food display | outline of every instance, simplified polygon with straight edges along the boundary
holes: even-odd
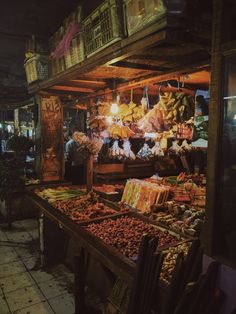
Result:
[[[137,257],[141,240],[143,234],[148,234],[153,237],[159,237],[159,248],[176,244],[178,243],[178,239],[166,231],[162,231],[162,230],[137,218],[127,216],[123,216],[115,219],[107,219],[99,223],[92,223],[87,226],[86,225],[86,229],[101,240],[107,244],[117,249],[121,253],[127,257],[133,259]]]
[[[201,229],[204,222],[205,214],[204,210],[201,208],[191,206],[184,204],[180,204],[173,201],[169,201],[159,206],[157,209],[158,212],[152,213],[152,218],[157,221],[169,228],[169,229],[189,235],[194,236],[199,235]]]
[[[58,186],[60,187],[47,188],[35,189],[35,191],[34,191],[37,195],[46,200],[50,203],[54,203],[56,201],[61,201],[70,199],[76,197],[80,196],[85,193],[85,191],[74,186]]]
[[[169,284],[171,281],[173,273],[175,267],[178,254],[183,253],[184,257],[186,257],[188,253],[189,249],[191,245],[191,242],[185,242],[176,246],[169,247],[165,253],[164,251],[164,259],[162,269],[160,274],[160,278],[167,284]]]
[[[120,184],[112,184],[114,185],[108,184],[110,185],[106,184],[103,184],[99,186],[95,186],[93,187],[94,191],[98,192],[109,193],[119,192],[124,189],[124,186]]]
[[[166,202],[169,196],[170,187],[161,184],[153,183],[146,181],[136,179],[132,179],[127,181],[123,194],[122,198],[122,202],[129,205],[134,208],[141,212],[146,213],[150,213],[152,205],[161,203]]]
[[[91,192],[89,194],[83,195],[79,197],[67,200],[59,200],[53,203],[53,206],[59,210],[59,211],[68,216],[71,220],[76,221],[81,221],[88,220],[111,215],[116,214],[117,212],[102,203],[98,201],[98,197],[95,193]]]

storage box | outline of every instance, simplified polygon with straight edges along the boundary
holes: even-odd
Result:
[[[83,24],[84,38],[85,48],[85,52],[88,57],[110,45],[115,42],[120,40],[124,35],[124,26],[123,17],[122,2],[119,0],[106,0],[84,20]]]
[[[39,80],[43,80],[48,78],[49,68],[49,61],[48,57],[39,55],[37,54],[30,58],[25,61],[24,65],[26,73],[27,80],[28,84]]]
[[[126,21],[126,25],[127,31],[129,36],[151,24],[161,19],[164,15],[168,14],[177,15],[183,13],[186,4],[186,0],[128,0],[124,0],[124,8]]]

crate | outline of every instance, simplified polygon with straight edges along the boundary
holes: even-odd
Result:
[[[85,52],[87,57],[92,55],[103,49],[117,41],[121,40],[124,36],[124,28],[123,15],[122,4],[121,0],[106,0],[83,21],[84,42],[85,46]]]
[[[153,23],[156,22],[166,15],[168,14],[173,15],[179,15],[183,13],[186,5],[186,0],[171,0],[173,1],[167,0],[124,0],[124,8],[126,23],[127,32],[129,36],[144,28]]]
[[[34,55],[34,56],[26,60],[24,64],[28,84],[32,84],[31,83],[39,80],[43,80],[48,78],[49,70],[49,61],[48,57],[43,56],[39,55]]]

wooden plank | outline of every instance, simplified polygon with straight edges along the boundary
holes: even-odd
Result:
[[[169,70],[169,68],[160,66],[156,66],[147,64],[143,64],[137,63],[126,61],[119,61],[114,63],[113,62],[112,66],[128,68],[137,69],[148,70],[162,72]]]
[[[53,90],[66,91],[79,92],[86,93],[90,93],[94,92],[94,90],[90,88],[80,87],[69,86],[61,85],[55,85],[49,88]]]
[[[87,192],[88,194],[91,190],[92,192],[93,182],[93,162],[94,156],[90,154],[87,160]]]
[[[102,86],[106,85],[106,81],[102,80],[94,80],[78,79],[73,79],[75,80],[70,80],[69,82],[81,84],[93,85],[98,86]]]

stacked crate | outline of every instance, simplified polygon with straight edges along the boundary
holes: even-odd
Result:
[[[83,30],[86,56],[89,57],[117,41],[121,40],[124,36],[124,26],[123,15],[122,0],[106,0],[89,15],[83,22]]]

